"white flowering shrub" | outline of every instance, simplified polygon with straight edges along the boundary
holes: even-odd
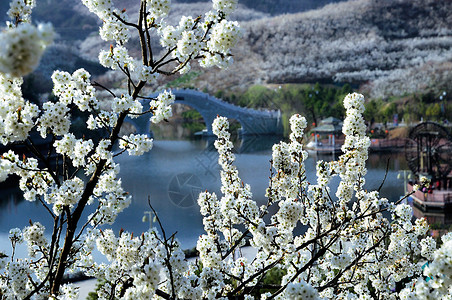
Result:
[[[170,9],[169,0],[142,0],[137,23],[132,23],[125,10],[118,10],[110,0],[81,0],[89,9],[104,21],[99,35],[115,44],[98,55],[101,64],[125,75],[127,79],[127,92],[119,96],[106,87],[91,83],[89,73],[82,69],[72,73],[55,71],[52,77],[56,100],[39,106],[28,102],[21,94],[22,76],[35,67],[52,34],[51,26],[33,27],[30,22],[34,0],[13,0],[9,14],[13,21],[6,30],[1,50],[19,49],[20,55],[14,53],[0,60],[0,132],[2,144],[23,143],[30,151],[21,158],[11,150],[0,157],[0,180],[16,173],[25,199],[41,203],[54,223],[53,228],[45,228],[38,220],[31,220],[28,227],[10,230],[12,255],[0,254],[0,299],[77,299],[78,288],[64,283],[63,278],[68,272],[81,271],[102,281],[97,293],[100,299],[426,299],[433,295],[438,299],[451,299],[451,236],[446,236],[438,250],[433,239],[425,237],[428,227],[424,219],[411,222],[411,209],[407,205],[390,203],[377,192],[365,190],[366,161],[369,144],[363,119],[364,99],[360,94],[349,94],[344,102],[347,113],[343,129],[346,139],[342,149],[344,153],[337,161],[317,163],[317,182],[308,183],[304,163],[308,153],[302,149],[306,120],[297,114],[290,119],[291,131],[289,142],[281,142],[273,147],[272,168],[266,204],[259,207],[253,199],[250,186],[242,182],[235,166],[227,120],[220,116],[213,125],[221,169],[222,195],[206,192],[200,194],[198,200],[205,231],[197,241],[198,260],[187,262],[174,234],[168,237],[157,216],[161,234],[154,228],[140,235],[99,229],[99,225],[113,223],[119,213],[131,203],[131,196],[122,188],[112,150],[116,144],[123,152],[139,156],[152,148],[152,140],[145,135],[118,136],[126,116],[148,118],[155,124],[169,117],[174,96],[170,91],[164,91],[144,108],[139,101],[144,85],[159,76],[188,72],[191,60],[199,60],[201,66],[226,66],[231,63],[231,49],[240,35],[239,25],[226,19],[236,6],[236,1],[213,0],[213,10],[197,18],[183,17],[177,26],[166,25],[165,19]],[[89,113],[85,130],[109,133],[98,141],[78,137],[71,130],[71,113],[75,110]],[[55,165],[38,150],[29,135],[35,129],[42,138],[52,138],[51,147],[59,162]],[[131,30],[136,30],[140,39],[141,57],[137,59],[128,53],[127,44]],[[112,95],[106,110],[96,97],[96,87],[106,90]],[[159,57],[152,50],[150,38],[157,35],[166,51]],[[248,242],[256,250],[253,258],[242,257],[239,250]],[[16,258],[15,251],[17,244],[26,242],[28,258]],[[330,179],[337,175],[341,179],[335,198],[330,194]],[[283,270],[276,284],[266,284],[266,277],[274,270]],[[105,256],[107,263],[98,263],[92,256],[94,248]],[[94,212],[85,219],[81,215],[90,205]],[[304,230],[299,234],[293,234],[300,225]],[[390,219],[383,217],[383,211],[390,212]]]

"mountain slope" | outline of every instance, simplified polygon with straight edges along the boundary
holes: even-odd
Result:
[[[239,3],[251,9],[273,15],[296,13],[319,8],[327,4],[338,2],[346,0],[258,0],[260,1],[252,0],[239,0]],[[181,3],[192,3],[200,0],[178,0],[174,2]],[[210,2],[210,0],[205,0],[205,2]]]
[[[240,62],[220,76],[227,82],[237,83],[236,75],[258,70],[251,82],[240,82],[246,85],[259,82],[274,83],[307,82],[350,82],[356,84],[366,84],[368,89],[378,86],[379,91],[371,91],[374,96],[385,97],[394,94],[401,94],[427,88],[431,85],[445,86],[447,82],[437,82],[438,78],[442,80],[449,78],[447,66],[452,60],[452,15],[447,13],[452,11],[452,1],[418,0],[399,0],[395,1],[377,0],[356,0],[335,4],[331,4],[321,9],[304,13],[280,16],[244,23],[245,35],[235,52],[235,59]],[[405,84],[392,88],[391,83],[395,77],[404,77]],[[208,80],[213,75],[209,72],[202,78],[209,83],[205,85],[211,87],[215,80]],[[424,74],[423,78],[416,76],[420,71]],[[437,70],[443,74],[438,77]]]

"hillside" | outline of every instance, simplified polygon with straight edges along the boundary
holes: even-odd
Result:
[[[346,0],[258,0],[260,1],[252,0],[239,0],[240,4],[248,8],[275,16],[276,15],[283,14],[296,13],[319,8],[327,4],[338,2]],[[200,0],[178,0],[174,2],[181,3],[192,3]],[[204,0],[204,2],[210,2],[210,0]]]
[[[452,57],[452,15],[447,13],[452,11],[452,1],[433,1],[404,0],[392,1],[356,0],[327,6],[320,10],[257,20],[243,24],[246,33],[237,49],[235,59],[241,63],[236,64],[229,70],[216,75],[209,73],[202,77],[205,85],[211,87],[219,77],[234,86],[238,84],[309,82],[339,83],[348,82],[361,86],[374,97],[387,97],[391,95],[400,95],[427,89],[439,90],[450,89],[447,83],[451,81]],[[237,74],[243,74],[251,71],[255,76],[245,76],[246,83],[237,79]]]
[[[187,86],[195,86],[213,93],[221,89],[243,90],[255,84],[311,83],[315,82],[341,84],[350,83],[375,99],[426,91],[436,94],[445,89],[451,95],[452,67],[452,13],[452,1],[422,0],[350,0],[345,2],[329,0],[264,0],[260,1],[240,0],[239,8],[232,18],[241,21],[244,36],[234,51],[235,63],[227,70],[204,70],[193,66],[196,73],[187,80],[180,80]],[[53,65],[69,69],[75,67],[67,65],[67,56],[75,57],[78,61],[89,60],[96,62],[99,49],[110,46],[98,38],[97,29],[100,23],[79,1],[67,0],[43,0],[38,3],[34,21],[51,21],[60,35],[51,54],[58,54],[56,59],[45,58],[46,65],[41,65],[40,72],[46,74]],[[205,0],[176,0],[168,22],[173,24],[182,14],[195,15],[211,7]],[[133,0],[120,1],[132,17],[139,3]],[[101,79],[112,84],[118,79],[108,73]],[[159,81],[149,88],[154,89],[167,86],[168,81]],[[5,16],[5,2],[2,1],[0,15]],[[328,4],[320,9],[302,12],[307,9]]]

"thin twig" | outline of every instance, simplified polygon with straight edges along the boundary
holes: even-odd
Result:
[[[158,217],[157,213],[151,204],[150,197],[149,195],[148,200],[148,204],[153,212],[156,218],[160,228],[162,230],[162,234],[164,239],[164,244],[166,251],[166,263],[169,273],[170,277],[171,289],[172,290],[171,297],[172,299],[175,298],[175,293],[174,278],[173,273],[172,266],[170,262],[171,254],[171,248],[168,247],[168,240],[170,240],[166,238],[166,234],[165,232],[162,224],[159,217]],[[174,234],[170,237],[171,239],[174,235]]]
[[[117,97],[110,89],[101,84],[96,81],[94,81],[93,86],[97,86],[107,91],[108,92],[115,98]]]
[[[385,175],[382,182],[381,183],[378,189],[377,190],[379,193],[384,184],[387,177],[389,166],[390,159],[388,158],[386,166]]]
[[[136,28],[139,28],[137,24],[131,23],[124,20],[116,13],[114,11],[112,14],[122,23],[125,25]]]

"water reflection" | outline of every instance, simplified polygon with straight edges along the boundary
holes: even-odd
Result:
[[[248,153],[267,152],[272,149],[273,145],[283,140],[283,136],[277,135],[245,135],[241,136],[233,136],[232,139],[234,146],[234,153]],[[203,140],[206,141],[206,151],[212,151],[216,152],[214,145],[216,138],[217,137],[212,136],[208,137],[204,137]]]
[[[0,186],[0,235],[8,233],[10,229],[15,227],[22,228],[28,225],[30,219],[34,221],[38,221],[47,226],[52,226],[52,219],[47,217],[48,212],[37,202],[28,202],[23,199],[23,195],[18,186],[18,179],[9,179]],[[0,244],[0,250],[5,248]]]
[[[138,234],[148,229],[150,223],[142,221],[145,212],[149,211],[148,198],[158,214],[168,234],[176,233],[184,248],[194,247],[198,236],[203,233],[202,220],[196,201],[198,192],[206,190],[220,194],[220,184],[219,167],[217,163],[218,155],[214,149],[211,140],[184,141],[155,141],[153,150],[138,158],[125,155],[115,158],[121,167],[120,175],[124,189],[133,195],[132,205],[119,215],[112,228],[118,232],[121,228]],[[260,205],[266,203],[265,191],[268,186],[270,172],[271,146],[280,138],[265,136],[261,141],[245,139],[236,143],[239,147],[236,156],[236,165],[244,182],[250,184],[255,199]],[[37,203],[21,201],[21,192],[14,185],[0,189],[0,241],[4,241],[10,228],[27,226],[30,218],[34,221],[39,221],[49,228],[52,221],[46,217],[46,211]],[[386,172],[387,159],[390,159],[389,168],[386,181],[381,190],[381,195],[395,202],[403,193],[403,182],[397,180],[397,170],[404,167],[403,156],[396,154],[371,154],[369,158],[366,188],[370,190],[379,188]],[[315,182],[315,166],[317,157],[309,157],[305,164],[308,181]],[[334,194],[339,181],[336,177],[332,183],[332,194]],[[1,250],[8,246],[0,245]]]
[[[448,209],[447,210],[433,209],[424,210],[411,202],[410,204],[413,210],[413,216],[417,218],[426,218],[429,225],[433,225],[434,228],[438,227],[445,229],[451,227],[452,223],[452,210]]]
[[[18,185],[19,181],[14,178],[13,179],[9,179],[5,182],[0,185],[0,217],[2,212],[10,212],[17,209],[17,205],[23,200],[23,195],[19,189],[15,188]]]

